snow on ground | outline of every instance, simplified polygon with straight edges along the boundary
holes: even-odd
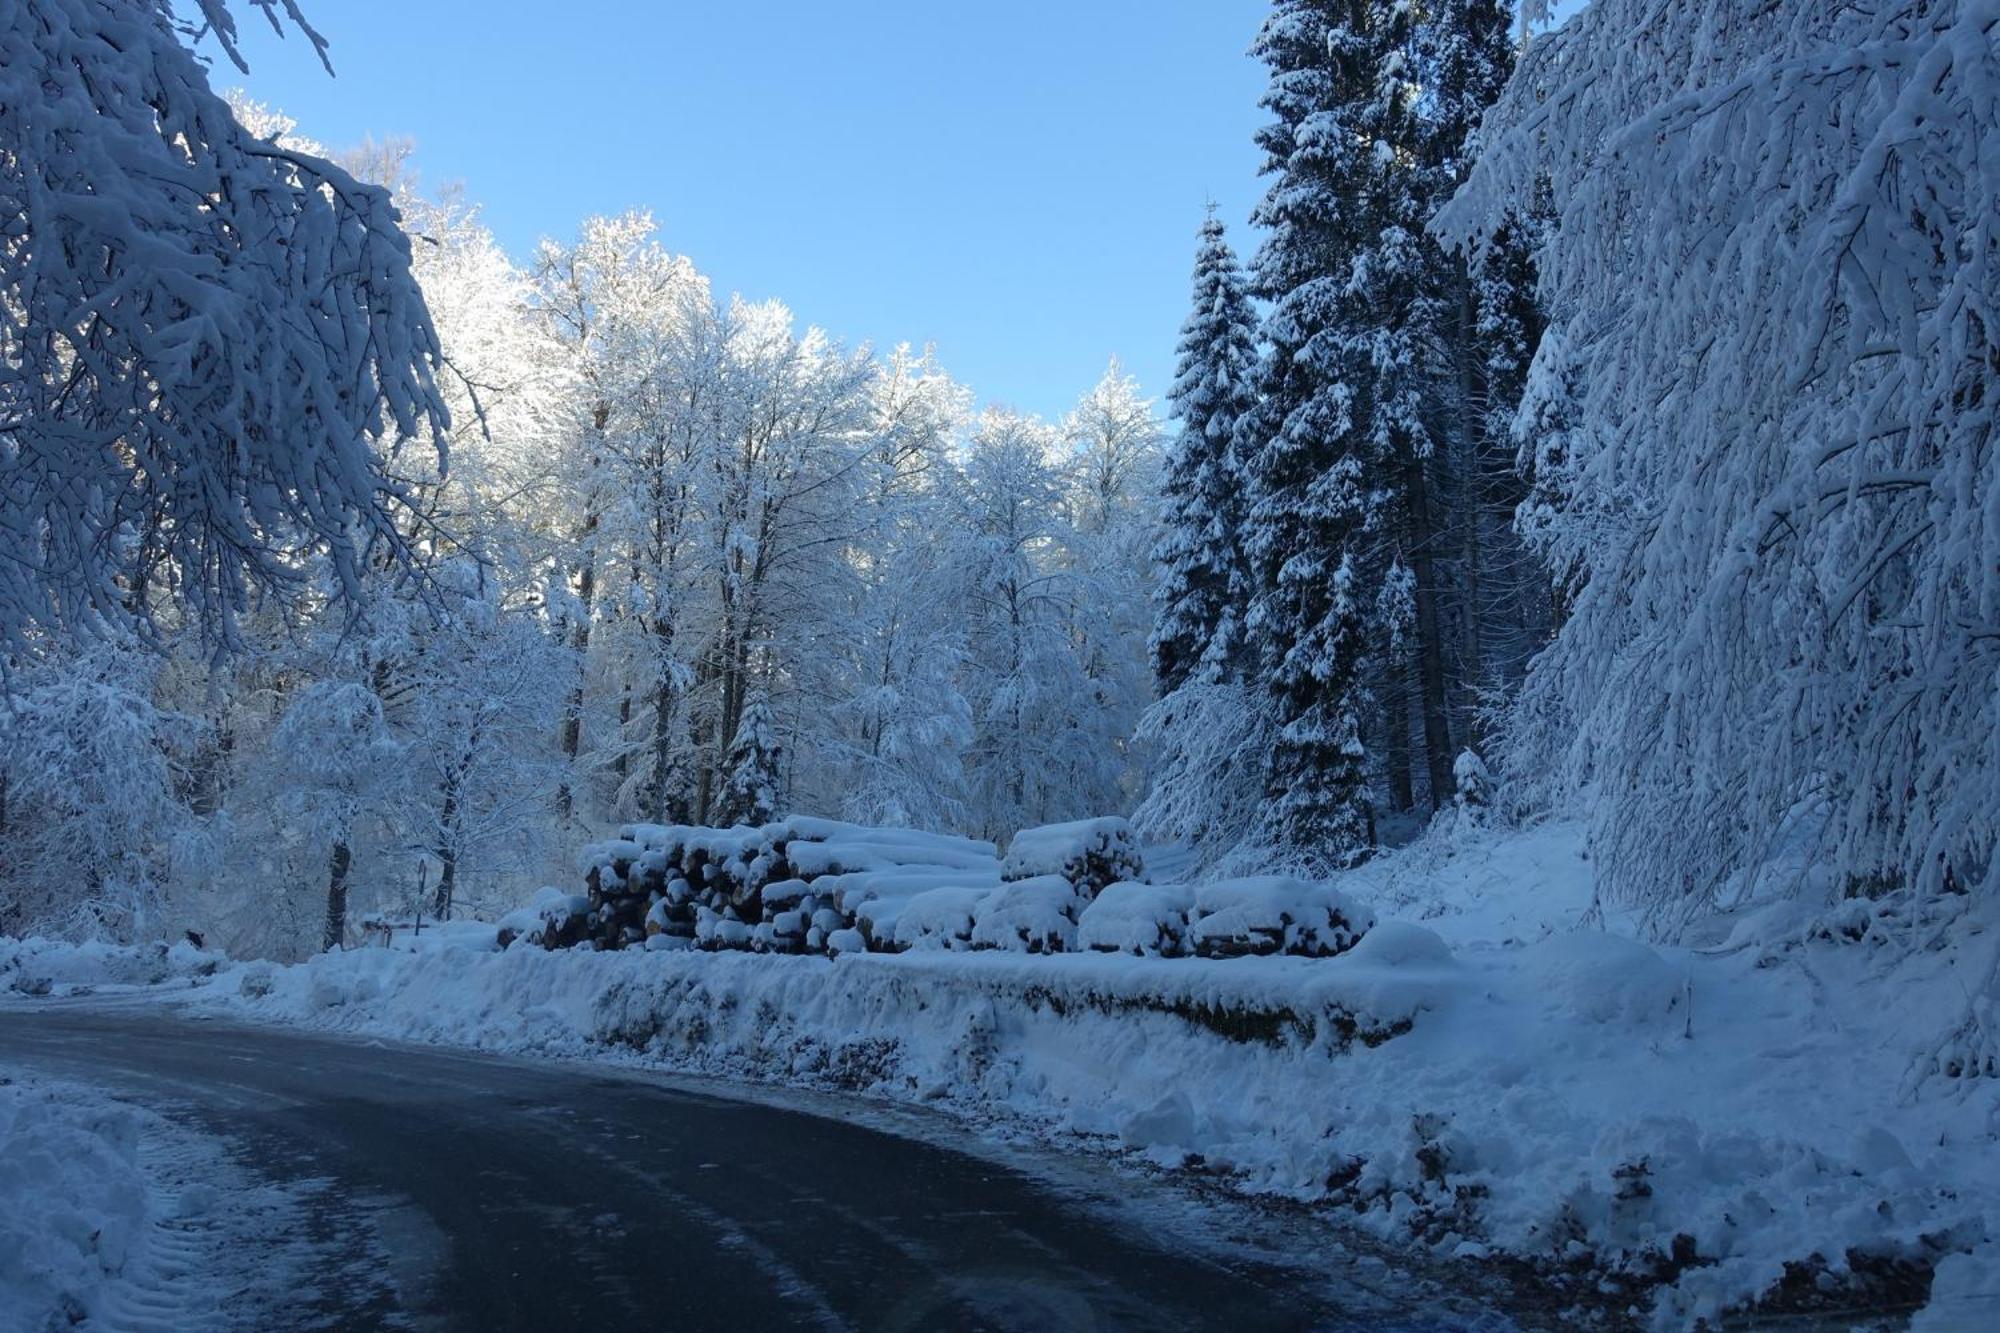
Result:
[[[80,1085],[0,1067],[0,1329],[30,1333],[53,1329],[185,1330],[311,1325],[299,1302],[307,1263],[285,1264],[302,1232],[304,1211],[299,1190],[274,1187],[247,1177],[216,1141],[147,1109]]]
[[[2000,932],[1965,921],[1935,948],[1890,948],[1863,932],[1827,932],[1795,909],[1796,927],[1737,932],[1780,945],[1738,945],[1722,921],[1702,950],[1643,944],[1617,915],[1591,912],[1590,875],[1575,825],[1433,837],[1342,879],[1339,890],[1378,909],[1373,929],[1341,956],[1208,959],[932,950],[826,958],[720,953],[494,951],[473,929],[425,939],[419,950],[355,950],[289,969],[253,963],[171,983],[197,1002],[268,1020],[521,1052],[616,1055],[686,1070],[871,1093],[1174,1165],[1226,1171],[1244,1190],[1347,1205],[1359,1227],[1453,1257],[1525,1257],[1588,1293],[1669,1328],[1764,1296],[1790,1310],[1839,1309],[1855,1276],[1916,1303],[1941,1258],[1929,1328],[1995,1327],[1995,1241],[2000,1239],[2000,1080],[1925,1077],[1926,1061]]]

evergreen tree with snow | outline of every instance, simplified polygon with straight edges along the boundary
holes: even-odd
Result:
[[[1201,228],[1194,275],[1192,308],[1181,333],[1175,379],[1169,395],[1180,423],[1163,476],[1159,539],[1153,555],[1160,571],[1151,648],[1156,683],[1162,695],[1172,692],[1203,667],[1218,674],[1235,655],[1247,578],[1239,543],[1243,517],[1234,434],[1255,404],[1255,317],[1244,276],[1213,207]]]
[[[1366,114],[1380,83],[1380,55],[1364,22],[1375,6],[1312,0],[1280,0],[1253,47],[1273,73],[1262,104],[1277,118],[1257,133],[1273,183],[1253,218],[1268,231],[1254,263],[1255,289],[1273,304],[1265,325],[1260,404],[1244,424],[1244,469],[1251,493],[1243,531],[1254,596],[1245,628],[1279,725],[1266,768],[1261,837],[1313,863],[1350,864],[1368,850],[1371,824],[1360,725],[1366,626],[1357,570],[1368,543],[1368,516],[1380,502],[1380,451],[1365,434],[1374,414],[1356,379],[1358,340],[1345,297],[1367,236],[1349,204],[1372,168],[1376,149]]]
[[[777,738],[777,724],[766,692],[760,687],[750,690],[727,757],[727,771],[717,805],[716,822],[724,825],[739,824],[762,825],[776,817],[777,791],[781,778],[782,747]]]

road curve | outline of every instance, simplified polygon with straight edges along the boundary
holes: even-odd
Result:
[[[268,1178],[332,1180],[332,1194],[371,1227],[374,1252],[401,1273],[395,1281],[321,1293],[298,1320],[343,1328],[498,1329],[1267,1329],[1468,1327],[1432,1305],[1386,1311],[1380,1289],[1343,1295],[1339,1270],[1306,1253],[1296,1265],[1205,1253],[1086,1205],[1032,1174],[982,1157],[827,1116],[569,1064],[533,1062],[126,1011],[55,1007],[0,1011],[0,1061],[110,1088],[225,1137]]]

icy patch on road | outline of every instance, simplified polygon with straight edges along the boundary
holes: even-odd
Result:
[[[344,1268],[312,1215],[322,1182],[272,1183],[239,1164],[226,1143],[152,1110],[83,1085],[0,1069],[0,1327],[30,1331],[73,1329],[134,1333],[334,1327],[346,1298],[314,1284]]]

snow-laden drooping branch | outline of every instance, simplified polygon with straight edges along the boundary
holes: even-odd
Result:
[[[1538,476],[1531,537],[1582,585],[1571,621],[1534,670],[1525,707],[1572,719],[1566,777],[1602,783],[1599,843],[1608,886],[1624,897],[1687,906],[1711,899],[1792,831],[1808,831],[1851,889],[1937,883],[1941,855],[1966,873],[1991,856],[2000,804],[2000,485],[1993,446],[2000,332],[2000,4],[1993,0],[1900,0],[1864,6],[1757,0],[1602,0],[1535,45],[1484,129],[1482,165],[1438,224],[1454,238],[1477,238],[1546,183],[1560,218],[1540,265],[1558,336],[1544,343],[1540,382],[1569,398],[1522,413],[1524,456],[1548,452],[1535,422],[1562,421],[1561,466]]]
[[[0,641],[19,642],[40,630],[149,625],[148,589],[167,587],[194,616],[226,637],[252,597],[307,578],[306,555],[323,555],[350,594],[371,560],[395,567],[406,559],[391,513],[399,498],[384,453],[420,434],[442,449],[447,414],[434,380],[440,352],[390,196],[311,154],[250,135],[209,86],[205,64],[185,42],[206,30],[237,60],[225,0],[199,0],[200,29],[183,23],[168,0],[19,0],[0,11]],[[304,26],[293,0],[255,0],[273,24]]]

